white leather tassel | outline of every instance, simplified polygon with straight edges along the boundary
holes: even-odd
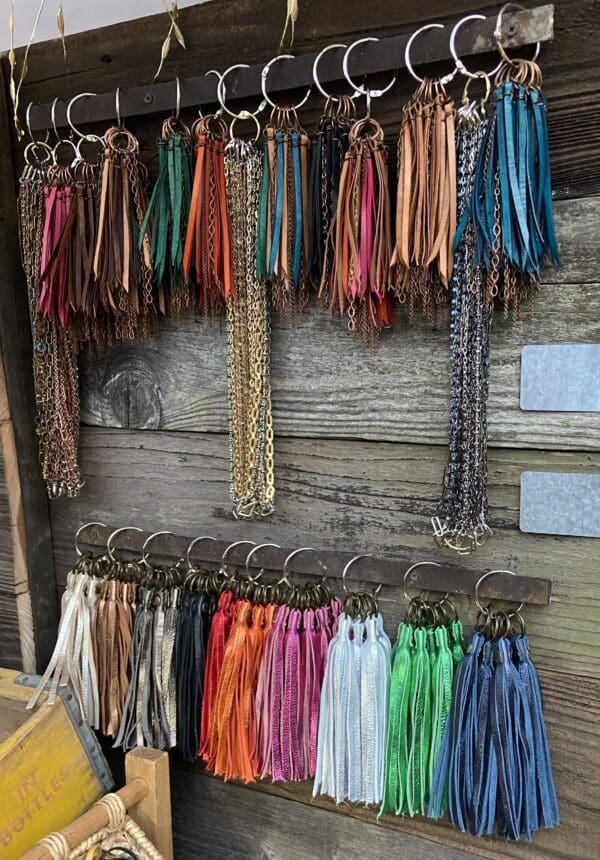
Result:
[[[312,796],[323,794],[332,796],[338,804],[347,800],[368,805],[380,803],[383,792],[385,741],[390,672],[391,644],[383,629],[381,615],[370,616],[364,621],[342,614],[339,619],[337,636],[330,643],[327,665],[322,689],[317,752],[317,768]]]
[[[92,639],[92,628],[95,604],[97,600],[98,579],[76,568],[68,574],[66,587],[61,600],[61,616],[55,649],[44,674],[27,704],[28,710],[33,708],[47,684],[51,680],[47,704],[54,704],[60,687],[70,684],[83,717],[93,729],[99,726],[99,706],[97,676]]]

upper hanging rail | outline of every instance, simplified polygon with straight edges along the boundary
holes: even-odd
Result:
[[[475,596],[476,583],[480,582],[478,593],[480,597],[548,606],[551,600],[552,579],[515,575],[502,570],[484,580],[480,579],[484,571],[441,563],[435,567],[368,555],[363,557],[354,574],[360,581],[402,587],[404,574],[411,569],[405,586]],[[161,531],[161,537],[150,551],[159,558],[186,559],[188,548],[192,549],[192,559],[209,567],[219,567],[224,553],[229,546],[227,558],[229,565],[243,565],[247,559],[250,567],[280,572],[291,551],[269,543],[257,548],[255,554],[248,560],[249,541],[240,540],[239,554],[235,543],[204,537],[191,545],[192,538]],[[93,522],[81,527],[77,534],[77,546],[106,547],[108,539],[112,536],[110,548],[128,552],[141,557],[145,543],[149,536],[135,527],[120,529],[117,534],[112,528]],[[339,580],[347,563],[357,556],[353,553],[326,550],[299,553],[293,564],[294,575],[325,576]]]
[[[547,4],[508,14],[504,17],[503,45],[508,48],[549,41],[554,37],[554,4]],[[404,68],[404,53],[410,33],[384,38],[358,46],[352,57],[352,74],[357,77]],[[143,86],[121,91],[121,117],[128,117],[173,111],[174,106],[174,90],[172,80],[148,86]],[[312,85],[313,79],[313,64],[318,54],[312,53],[277,64],[269,78],[269,91],[273,93]],[[467,56],[489,52],[496,50],[494,35],[497,18],[495,14],[482,19],[466,22],[460,33],[460,55]],[[180,108],[217,104],[217,78],[196,76],[180,80]],[[427,39],[420,39],[413,48],[412,57],[414,65],[429,64],[451,59],[448,37],[449,28],[429,32]],[[261,75],[264,65],[254,65],[231,73],[227,82],[227,98],[232,101],[261,95]],[[84,100],[78,107],[77,124],[114,120],[114,91]],[[341,55],[332,50],[322,57],[319,63],[319,78],[324,83],[342,80]],[[51,104],[32,105],[30,116],[30,129],[34,131],[52,128]],[[66,109],[62,104],[56,108],[56,121],[59,126],[66,125]]]

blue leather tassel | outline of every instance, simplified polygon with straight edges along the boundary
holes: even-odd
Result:
[[[490,714],[490,698],[494,664],[494,644],[488,640],[483,647],[482,659],[478,673],[478,689],[479,695],[477,721],[477,737],[474,760],[473,830],[474,835],[492,835],[495,823],[498,773],[495,750],[492,737]]]
[[[536,668],[531,660],[528,637],[523,635],[516,637],[515,645],[518,671],[524,688],[532,724],[534,751],[536,801],[537,805],[539,824],[544,827],[549,828],[559,823],[558,803],[553,778],[549,746],[542,708],[542,695]]]

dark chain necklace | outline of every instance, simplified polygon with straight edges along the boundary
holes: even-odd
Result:
[[[489,336],[491,308],[486,295],[486,272],[477,258],[476,236],[469,210],[479,153],[486,135],[488,119],[469,108],[459,112],[457,140],[457,172],[459,240],[456,248],[451,283],[451,354],[452,358],[449,457],[444,476],[443,492],[433,524],[437,542],[463,553],[470,553],[485,542],[491,531],[487,523],[488,508],[487,495],[487,405],[489,370]]]

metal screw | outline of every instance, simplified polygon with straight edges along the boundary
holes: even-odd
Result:
[[[507,25],[506,30],[508,36],[510,37],[514,36],[517,32],[518,30],[518,26],[516,22],[512,21]]]
[[[155,97],[153,93],[149,91],[145,93],[143,98],[144,104],[150,105],[151,104],[155,101]]]

